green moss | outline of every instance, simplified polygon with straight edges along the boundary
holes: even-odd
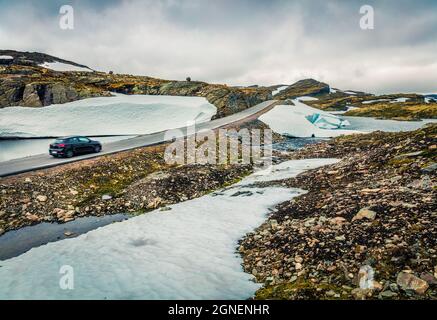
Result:
[[[400,167],[405,165],[410,164],[414,162],[414,159],[410,158],[396,158],[389,160],[388,164],[389,166]]]
[[[258,290],[255,295],[255,300],[294,300],[296,295],[310,299],[343,299],[347,297],[342,294],[345,289],[329,283],[314,283],[307,279],[301,277],[292,283],[286,283],[264,287]],[[342,296],[339,298],[328,297],[324,294],[328,291],[332,291]]]
[[[362,106],[359,108],[351,110],[345,113],[346,116],[358,116],[373,117],[377,118],[398,120],[407,121],[412,121],[425,118],[437,118],[437,104],[426,104],[418,102],[412,102],[408,103],[379,103]]]

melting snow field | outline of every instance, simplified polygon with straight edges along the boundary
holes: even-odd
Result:
[[[252,175],[233,186],[206,196],[171,206],[171,211],[155,211],[92,231],[77,238],[60,241],[36,248],[18,257],[1,262],[0,275],[0,299],[245,299],[251,297],[260,286],[252,281],[253,277],[242,270],[240,255],[236,251],[238,240],[264,222],[271,207],[302,193],[301,190],[277,187],[259,188],[250,186],[252,182],[273,180],[294,176],[305,170],[338,162],[334,159],[291,160],[274,167],[272,171]],[[60,269],[64,264],[74,268],[74,290],[62,290],[58,284],[61,278]]]
[[[268,125],[274,132],[299,138],[315,137],[320,138],[329,138],[349,134],[366,133],[378,130],[392,132],[409,131],[416,130],[428,123],[437,123],[437,119],[424,119],[420,121],[408,121],[382,120],[366,117],[360,117],[340,116],[346,111],[330,112],[325,112],[307,105],[300,101],[309,101],[309,99],[302,99],[302,97],[292,101],[296,105],[278,105],[268,112],[262,115],[259,119]],[[355,109],[354,107],[348,107],[348,110]]]
[[[411,131],[416,130],[428,123],[437,123],[437,119],[425,119],[418,121],[406,121],[388,120],[378,119],[366,117],[358,117],[344,116],[343,119],[347,120],[350,124],[349,129],[354,130],[369,132],[375,131],[379,130],[389,132],[394,132]]]
[[[124,95],[118,94],[113,97],[105,97],[86,99],[59,105],[53,105],[42,108],[11,107],[0,109],[0,136],[54,136],[77,135],[129,135],[146,134],[184,126],[191,121],[203,122],[209,121],[216,112],[216,107],[209,103],[205,98],[197,97],[162,96],[140,95]]]
[[[309,137],[333,137],[346,134],[357,133],[361,132],[350,130],[340,129],[350,124],[348,122],[334,115],[309,106],[301,102],[303,100],[310,100],[301,98],[293,100],[294,105],[279,105],[263,115],[258,119],[269,125],[272,130],[278,133],[300,138]]]

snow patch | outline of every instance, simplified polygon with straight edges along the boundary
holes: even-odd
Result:
[[[113,97],[103,97],[86,99],[68,103],[40,108],[12,107],[0,109],[0,135],[16,135],[16,132],[21,132],[23,136],[54,136],[77,135],[129,135],[146,134],[186,126],[188,122],[193,121],[199,123],[209,121],[218,110],[203,97],[160,96],[148,95],[127,95],[117,94]]]
[[[290,86],[282,86],[276,89],[277,90],[272,91],[272,96],[274,96],[281,92],[282,91],[288,88]]]
[[[14,59],[12,56],[8,55],[0,55],[0,59],[5,60],[10,60]]]
[[[342,119],[334,115],[315,108],[310,107],[296,99],[293,100],[294,106],[288,105],[279,105],[263,115],[258,119],[269,125],[272,130],[278,133],[302,138],[307,137],[333,137],[346,134],[359,133],[361,132],[356,131],[340,129],[349,125],[349,122]]]
[[[411,99],[409,98],[402,97],[400,98],[394,99],[394,100],[389,103],[404,103],[409,100]]]
[[[75,238],[52,243],[33,249],[18,257],[2,262],[0,270],[0,299],[208,299],[246,299],[251,297],[261,286],[253,281],[253,276],[244,272],[241,266],[242,260],[236,249],[240,238],[264,222],[270,208],[302,193],[302,190],[277,187],[260,188],[249,186],[254,182],[272,178],[280,178],[294,176],[306,169],[311,169],[336,162],[332,159],[291,160],[274,167],[272,176],[251,176],[236,185],[200,198],[173,205],[170,211],[154,211],[128,220],[103,227]],[[62,290],[59,285],[60,276],[59,271],[64,264],[74,267],[74,290]]]
[[[377,99],[375,100],[370,100],[362,102],[362,104],[371,104],[377,102],[387,102],[392,100],[388,99]]]
[[[301,101],[316,101],[320,99],[314,97],[308,96],[304,96],[296,98],[296,100]]]
[[[357,93],[352,91],[344,91],[344,93],[351,95],[357,95]]]
[[[49,69],[56,71],[63,72],[73,71],[80,72],[90,72],[94,71],[88,68],[80,67],[69,64],[58,62],[45,62],[45,63],[38,65],[44,68]]]

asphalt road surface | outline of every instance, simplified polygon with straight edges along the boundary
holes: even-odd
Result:
[[[53,167],[68,163],[76,162],[81,160],[99,157],[105,155],[117,153],[119,152],[162,143],[168,141],[165,137],[166,131],[143,135],[128,139],[104,144],[102,152],[78,156],[71,158],[53,158],[48,153],[23,158],[6,161],[0,163],[0,177],[4,177],[26,172]],[[222,118],[203,123],[197,124],[195,128],[197,133],[201,130],[212,130],[237,122],[242,122],[256,118],[261,114],[271,109],[277,102],[276,100],[270,100],[257,105],[235,114]],[[187,127],[178,128],[186,137],[187,133]]]

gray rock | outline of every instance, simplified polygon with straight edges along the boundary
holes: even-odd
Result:
[[[422,169],[423,172],[427,173],[431,173],[437,170],[437,163],[433,163],[423,168]]]

